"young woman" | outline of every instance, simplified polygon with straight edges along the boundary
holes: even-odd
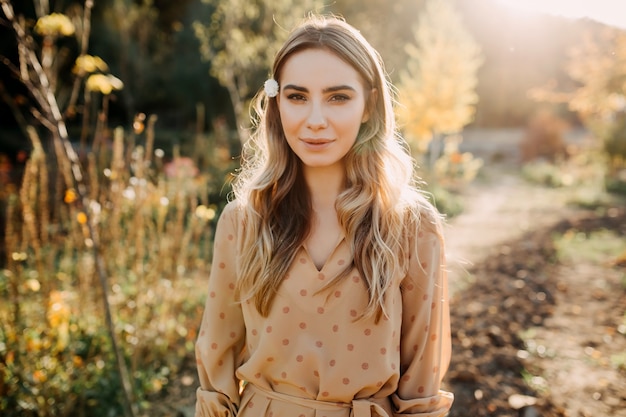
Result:
[[[208,296],[196,350],[201,387],[197,391],[196,417],[341,417],[444,416],[452,405],[453,395],[439,388],[450,359],[450,332],[447,287],[440,216],[415,187],[412,161],[395,129],[391,89],[378,54],[356,30],[338,18],[312,17],[295,29],[276,56],[271,77],[257,98],[258,123],[234,190],[235,199],[228,204],[218,221]]]

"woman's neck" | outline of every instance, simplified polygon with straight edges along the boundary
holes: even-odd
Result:
[[[325,211],[330,209],[334,209],[337,197],[344,187],[345,175],[343,167],[338,166],[318,168],[305,167],[304,172],[304,177],[310,192],[313,211]]]

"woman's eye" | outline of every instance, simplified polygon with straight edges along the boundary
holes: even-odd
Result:
[[[342,94],[338,94],[331,97],[330,101],[346,101],[350,99],[350,97],[346,95]]]
[[[305,98],[302,94],[298,94],[294,93],[287,96],[287,97],[289,100],[300,101],[305,100]]]

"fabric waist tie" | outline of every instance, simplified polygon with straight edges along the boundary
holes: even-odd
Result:
[[[339,408],[351,409],[350,417],[371,417],[373,410],[379,417],[391,417],[381,404],[386,402],[388,398],[376,398],[354,399],[351,403],[331,402],[303,398],[264,389],[261,388],[249,382],[244,389],[250,390],[255,394],[262,395],[271,399],[294,404],[313,409],[320,410],[336,410]]]

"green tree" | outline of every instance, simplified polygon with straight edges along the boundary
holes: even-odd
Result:
[[[400,80],[398,84],[400,103],[399,110],[399,120],[407,139],[419,154],[425,152],[430,142],[435,138],[460,132],[464,126],[472,121],[478,97],[476,93],[477,79],[477,72],[482,62],[481,50],[470,34],[464,27],[461,17],[449,0],[428,0],[414,30],[414,43],[407,44],[406,49],[409,58],[405,69],[400,72]]]
[[[196,35],[200,42],[200,51],[203,58],[211,62],[211,73],[229,93],[239,138],[243,142],[247,139],[248,113],[247,103],[256,92],[264,77],[266,77],[273,58],[273,52],[277,50],[293,26],[308,13],[321,11],[322,5],[321,0],[302,0],[295,3],[289,0],[201,0],[214,9],[209,23],[195,21],[193,25]]]

